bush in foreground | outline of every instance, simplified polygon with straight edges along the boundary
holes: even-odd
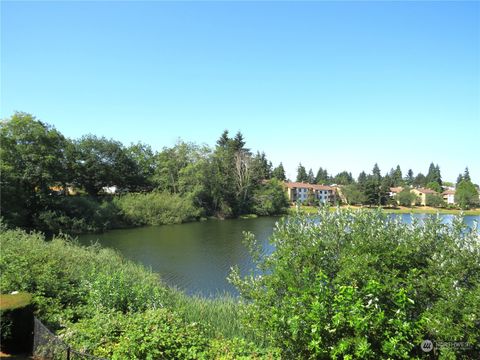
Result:
[[[462,344],[434,350],[443,358],[474,358],[480,351],[480,243],[478,233],[467,229],[459,217],[450,225],[442,224],[440,218],[431,217],[422,224],[415,222],[410,226],[390,219],[382,212],[358,211],[329,211],[325,209],[315,216],[298,215],[282,221],[277,226],[271,239],[276,249],[270,256],[262,256],[251,233],[245,236],[263,274],[240,277],[237,270],[230,277],[248,304],[244,307],[245,324],[272,345],[281,349],[282,358],[290,359],[359,358],[366,359],[419,358],[426,354],[419,347],[426,338],[436,343]]]

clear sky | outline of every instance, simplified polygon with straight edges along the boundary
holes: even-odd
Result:
[[[157,149],[173,145],[178,138],[213,145],[224,129],[243,132],[250,148],[264,151],[276,166],[282,160],[289,176],[294,178],[299,161],[316,172],[320,165],[333,174],[348,169],[356,176],[364,168],[368,173],[377,161],[383,173],[400,163],[404,174],[408,168],[426,173],[431,161],[440,165],[444,180],[454,181],[467,165],[474,181],[480,182],[480,2],[110,2],[11,2],[1,1],[1,118],[10,117],[15,110],[29,112],[73,139],[90,132],[127,143],[141,141]]]

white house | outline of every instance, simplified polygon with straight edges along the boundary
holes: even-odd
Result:
[[[444,200],[447,204],[455,204],[455,190],[448,189],[442,193],[442,196]]]
[[[309,196],[313,196],[317,201],[324,204],[328,202],[331,203],[335,202],[336,198],[336,190],[334,187],[330,186],[313,184],[297,182],[288,182],[284,184],[286,185],[289,200],[294,203],[298,201],[303,202],[307,201],[309,198]]]

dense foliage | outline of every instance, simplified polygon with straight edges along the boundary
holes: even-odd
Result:
[[[419,358],[425,355],[420,348],[422,341],[428,339],[435,343],[460,344],[436,349],[441,358],[473,358],[480,353],[480,243],[478,232],[467,229],[459,217],[451,225],[443,224],[440,218],[432,217],[422,223],[404,224],[390,219],[381,212],[357,211],[329,211],[325,209],[312,218],[301,214],[279,222],[271,239],[276,249],[270,256],[262,256],[252,235],[245,237],[263,274],[248,276],[242,279],[235,270],[230,277],[248,303],[244,309],[246,325],[271,344],[281,349],[282,357],[288,359],[360,358],[365,359]]]
[[[7,224],[28,229],[39,229],[47,233],[101,231],[110,228],[129,225],[175,223],[196,219],[201,215],[225,218],[256,212],[260,214],[277,214],[285,211],[283,197],[272,199],[271,195],[282,192],[281,183],[277,181],[265,187],[264,181],[274,177],[284,181],[285,175],[282,164],[273,171],[271,164],[264,153],[253,153],[245,147],[246,143],[240,131],[231,139],[227,130],[222,134],[214,149],[180,141],[172,147],[155,153],[147,144],[137,143],[127,147],[115,140],[88,134],[75,141],[64,137],[59,131],[26,113],[16,113],[9,119],[2,121],[0,130],[1,152],[1,200],[2,216]],[[111,193],[130,194],[111,202]]]
[[[418,201],[416,194],[410,191],[410,188],[405,188],[396,195],[396,199],[401,206],[411,207],[413,205]]]
[[[156,358],[171,359],[236,359],[247,355],[256,358],[271,358],[269,353],[251,342],[252,338],[240,325],[237,312],[238,304],[234,299],[222,298],[210,300],[186,296],[163,285],[157,275],[124,259],[114,251],[96,246],[86,248],[79,246],[65,238],[55,238],[48,242],[38,233],[28,234],[24,231],[1,229],[0,244],[2,251],[0,255],[0,291],[5,294],[14,291],[27,291],[32,293],[36,316],[77,349],[101,356],[118,359]]]
[[[461,208],[466,209],[477,206],[479,206],[480,201],[478,192],[472,182],[467,179],[462,179],[458,185],[455,195],[455,200]]]
[[[124,220],[133,225],[156,225],[180,223],[194,220],[201,215],[200,209],[195,207],[191,198],[183,197],[177,194],[152,192],[150,193],[136,193],[128,194],[114,198],[113,203],[119,210]]]

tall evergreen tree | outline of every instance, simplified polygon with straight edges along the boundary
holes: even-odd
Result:
[[[427,173],[425,181],[426,184],[434,182],[441,186],[442,184],[440,169],[438,165],[434,165],[432,161],[429,167],[428,173]]]
[[[286,179],[285,171],[282,163],[281,163],[273,170],[272,174],[272,178],[273,177],[284,182]]]
[[[377,163],[375,163],[374,168],[372,170],[372,174],[375,179],[379,181],[381,180],[382,176],[381,177],[381,172]]]
[[[360,186],[364,186],[367,180],[367,176],[365,172],[363,170],[359,175],[357,181],[359,185]]]
[[[399,186],[403,184],[402,172],[400,167],[398,164],[396,168],[393,172],[391,176],[392,177],[393,185],[394,186]]]
[[[297,176],[296,181],[299,182],[307,182],[308,180],[308,175],[304,166],[300,163],[297,169]]]
[[[343,185],[347,185],[353,183],[354,181],[351,173],[347,172],[348,171],[344,171],[339,173],[334,177],[333,182],[336,184]]]
[[[414,181],[414,174],[412,169],[409,169],[405,178],[405,183],[410,186],[412,186]]]
[[[425,187],[426,185],[426,177],[422,173],[418,173],[416,177],[415,177],[413,182],[413,186],[420,187]]]
[[[272,175],[272,167],[271,162],[268,161],[264,152],[261,153],[257,151],[256,155],[252,160],[252,175],[254,180],[257,181],[265,179],[270,179]]]
[[[307,177],[307,182],[311,184],[314,184],[315,182],[315,177],[312,170],[313,169],[309,169],[309,171]]]
[[[246,143],[242,134],[240,131],[238,131],[233,139],[233,149],[236,151],[242,150],[248,152],[249,152],[249,149],[244,148],[244,147]]]
[[[318,184],[325,184],[329,182],[329,178],[328,173],[326,169],[325,170],[321,167],[320,167],[315,178],[315,183]]]
[[[222,147],[226,147],[228,144],[230,140],[229,136],[227,135],[229,134],[228,130],[224,130],[220,137],[216,142],[217,146]]]
[[[463,179],[463,175],[461,174],[459,174],[456,181],[456,186],[457,188],[459,184]]]
[[[443,183],[442,180],[441,173],[439,165],[437,164],[435,168],[436,181],[441,187]]]

